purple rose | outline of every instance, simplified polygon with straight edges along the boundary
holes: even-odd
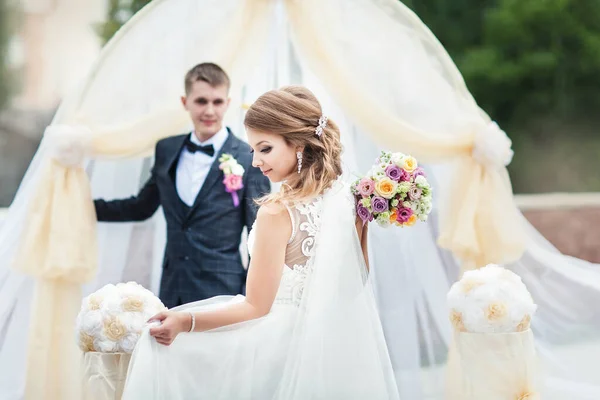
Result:
[[[426,178],[426,176],[425,172],[422,167],[418,167],[413,171],[412,175],[414,179],[415,178],[419,176],[422,176]]]
[[[423,190],[413,185],[410,189],[408,193],[408,197],[409,196],[411,200],[416,200],[420,198]]]
[[[409,219],[413,214],[413,213],[412,209],[404,207],[397,209],[397,216],[396,220],[400,223],[404,223],[408,221]]]
[[[392,164],[387,167],[386,166],[385,172],[388,177],[394,181],[398,182],[399,181],[401,177],[401,173],[402,169],[397,166]]]
[[[361,179],[356,188],[359,193],[360,194],[365,197],[369,196],[374,192],[375,186],[375,182],[372,180],[368,178],[365,178]]]
[[[376,196],[372,198],[371,202],[371,206],[374,212],[381,213],[387,211],[389,208],[388,200],[384,198],[377,196]]]
[[[365,223],[373,220],[373,216],[368,209],[363,206],[362,204],[358,203],[356,207],[356,211],[358,216],[360,217],[364,224]]]
[[[400,173],[399,181],[403,182],[407,182],[410,181],[411,176],[410,173],[403,169],[400,169],[401,172]]]

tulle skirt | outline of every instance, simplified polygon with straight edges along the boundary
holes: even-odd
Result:
[[[217,400],[234,399],[278,399],[277,393],[283,372],[296,319],[298,308],[291,305],[279,305],[275,304],[269,314],[262,318],[201,333],[181,333],[170,346],[161,345],[145,330],[135,348],[130,365],[123,400],[151,399],[172,400],[205,399]],[[230,303],[243,301],[243,296],[219,296],[214,298],[181,306],[172,310],[198,311],[222,307]]]

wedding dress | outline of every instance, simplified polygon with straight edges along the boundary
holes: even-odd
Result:
[[[398,394],[380,323],[354,225],[353,199],[347,184],[337,183],[322,196],[288,208],[293,230],[287,246],[282,278],[272,309],[265,317],[200,333],[183,333],[168,347],[159,344],[145,330],[137,345],[132,357],[123,399],[299,399],[398,399]],[[219,296],[214,298],[181,306],[173,310],[200,311],[222,307],[244,300],[243,296]],[[255,237],[251,232],[248,243],[251,252]]]

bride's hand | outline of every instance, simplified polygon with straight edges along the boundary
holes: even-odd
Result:
[[[188,313],[184,313],[169,311],[165,311],[154,316],[147,322],[160,322],[160,325],[152,327],[149,331],[150,335],[154,337],[158,343],[168,346],[173,342],[179,333],[187,331],[185,327],[187,324],[189,330],[190,316]]]

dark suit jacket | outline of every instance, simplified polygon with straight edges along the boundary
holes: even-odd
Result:
[[[237,138],[229,130],[229,135],[214,163],[193,205],[189,207],[180,200],[175,187],[175,173],[179,157],[188,134],[166,138],[157,143],[155,153],[155,163],[150,177],[137,196],[126,199],[109,201],[94,200],[98,221],[109,222],[142,221],[152,216],[159,206],[163,207],[167,225],[167,238],[159,296],[168,308],[178,305],[219,295],[232,295],[243,293],[245,287],[246,271],[243,267],[239,250],[241,235],[244,225],[250,230],[256,217],[257,208],[253,200],[269,192],[270,186],[268,181],[257,168],[252,167],[252,158],[249,145]],[[240,205],[235,207],[230,193],[226,192],[222,181],[224,176],[219,167],[218,159],[222,153],[229,153],[244,167],[243,188],[238,193]]]

